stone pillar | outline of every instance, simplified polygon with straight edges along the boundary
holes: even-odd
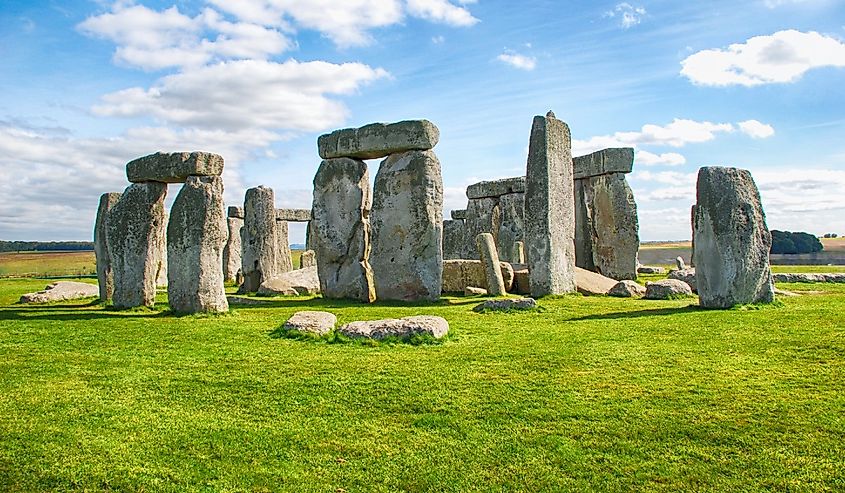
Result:
[[[266,187],[260,186],[246,190],[244,205],[244,225],[241,231],[242,253],[242,273],[244,280],[239,292],[248,293],[257,291],[262,282],[272,278],[278,274],[278,254],[274,198],[273,189]]]
[[[575,212],[575,220],[576,224],[574,241],[575,243],[575,262],[577,267],[594,272],[598,271],[593,259],[593,235],[592,223],[585,193],[585,179],[574,180]]]
[[[107,240],[107,220],[109,210],[119,201],[121,194],[116,192],[101,194],[94,229],[94,248],[99,289],[99,296],[100,300],[106,302],[111,300],[114,290],[114,277],[109,256],[109,252]]]
[[[166,184],[159,182],[141,182],[132,184],[125,190],[120,199],[109,211],[106,228],[108,247],[114,279],[113,305],[118,308],[127,308],[139,306],[154,306],[156,291],[156,276],[159,265],[164,232],[163,228],[165,220],[164,201],[167,190]]]
[[[589,213],[590,224],[588,228],[592,234],[592,260],[596,270],[603,275],[618,280],[635,280],[637,276],[636,265],[639,246],[637,206],[631,189],[622,173],[611,173],[577,181],[583,182],[583,191]]]
[[[224,211],[222,178],[215,176],[189,176],[173,203],[167,231],[168,271],[168,299],[171,310],[178,313],[219,312],[229,311],[224,288],[223,263],[223,251],[227,241],[227,226]]]
[[[314,179],[313,201],[310,239],[315,252],[321,291],[325,298],[348,298],[370,303],[376,299],[372,270],[368,261],[370,250],[370,223],[371,193],[366,163],[358,159],[346,158],[323,159]]]
[[[525,201],[525,240],[529,267],[531,294],[535,297],[568,293],[576,291],[574,275],[574,252],[575,206],[570,132],[568,126],[549,112],[545,117],[535,116],[532,127],[527,165]]]
[[[289,240],[288,227],[288,222],[276,219],[276,226],[277,253],[278,267],[278,274],[289,272],[293,270],[292,257]]]
[[[519,262],[512,255],[514,251],[514,246],[516,242],[523,240],[524,234],[524,207],[525,197],[524,193],[510,193],[499,196],[499,208],[501,212],[500,226],[498,230],[497,243],[498,251],[500,259],[507,262]]]
[[[695,215],[696,217],[695,210],[696,205],[691,205],[691,226],[692,230],[691,243],[690,266],[694,267],[695,265]]]
[[[230,213],[227,219],[227,224],[228,238],[223,251],[224,281],[232,281],[239,284],[240,280],[241,266],[241,231],[243,227],[244,221],[242,217],[232,217],[230,207]]]
[[[729,308],[737,304],[770,303],[774,298],[774,289],[769,262],[769,254],[771,247],[771,235],[767,227],[758,189],[751,175],[747,170],[719,167],[704,167],[699,170],[697,184],[697,202],[695,208],[694,232],[696,265],[695,276],[700,305],[707,308]]]
[[[303,269],[316,266],[316,256],[314,250],[306,250],[301,254],[300,259],[300,269]]]
[[[391,155],[381,163],[375,181],[371,218],[372,228],[372,249],[369,261],[373,270],[377,299],[410,301],[439,299],[442,285],[443,188],[440,163],[432,150],[420,151],[415,150]]]
[[[495,239],[499,232],[499,228],[501,224],[501,212],[498,206],[498,198],[494,197],[485,197],[481,198],[469,199],[466,211],[466,218],[464,228],[464,259],[475,259],[478,254],[475,241],[476,235],[486,232],[493,234]]]
[[[163,234],[160,238],[158,263],[156,271],[156,287],[160,289],[162,288],[166,288],[168,283],[168,265],[167,242],[167,233],[169,221],[169,216],[166,210],[162,227]]]
[[[501,270],[496,246],[492,234],[488,233],[481,233],[476,238],[476,244],[486,275],[488,293],[495,296],[503,296],[507,294]]]
[[[453,220],[443,220],[443,256],[444,260],[461,259],[464,257],[464,249],[465,225],[463,220]]]
[[[513,245],[511,256],[511,263],[520,264],[526,264],[524,246],[524,241],[516,241]]]

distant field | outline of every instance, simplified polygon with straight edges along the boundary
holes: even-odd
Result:
[[[794,262],[798,265],[784,265],[782,269],[776,269],[775,272],[842,272],[844,266],[840,265],[845,254],[845,238],[836,238],[834,239],[821,239],[825,251],[816,254],[799,257],[787,256],[776,256],[784,258],[772,258],[773,264]],[[681,256],[686,263],[690,263],[691,247],[691,241],[677,241],[675,242],[651,242],[641,244],[639,252],[639,261],[645,265],[674,265],[676,257]],[[835,265],[805,265],[816,263],[825,264],[829,263]],[[795,270],[800,267],[808,267],[811,269]]]
[[[0,277],[44,277],[67,276],[83,276],[96,274],[94,251],[76,251],[66,252],[16,252],[0,253]]]

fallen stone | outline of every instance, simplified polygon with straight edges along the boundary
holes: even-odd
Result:
[[[464,288],[464,296],[484,296],[488,295],[488,291],[485,289],[477,287],[468,286]]]
[[[352,322],[344,325],[338,329],[339,333],[352,338],[368,338],[378,340],[393,337],[405,339],[418,335],[427,335],[439,339],[448,334],[449,324],[444,318],[435,316],[412,316],[399,319],[390,319]]]
[[[631,280],[621,280],[609,290],[607,294],[610,296],[627,298],[634,297],[641,297],[645,295],[646,287],[639,284]]]
[[[241,276],[242,261],[241,252],[241,232],[244,222],[242,218],[229,216],[227,219],[227,225],[228,235],[226,244],[223,251],[224,281],[232,281],[239,283]]]
[[[464,227],[465,225],[463,220],[443,220],[443,256],[444,260],[455,259],[461,259],[464,255]]]
[[[468,210],[465,209],[461,210],[452,210],[451,213],[451,218],[454,220],[465,220],[467,217],[467,211]]]
[[[314,295],[320,293],[320,285],[317,267],[313,266],[280,274],[263,282],[257,290],[258,296],[267,296],[284,295],[297,296]]]
[[[121,193],[106,193],[101,195],[95,222],[94,233],[94,249],[99,291],[99,298],[103,301],[111,301],[114,289],[114,278],[110,260],[106,233],[107,225],[108,211],[119,201]]]
[[[679,280],[684,282],[689,285],[693,292],[697,292],[696,269],[691,267],[689,267],[682,270],[671,270],[666,278]]]
[[[306,250],[301,254],[300,259],[300,269],[316,266],[316,256],[314,250]]]
[[[149,182],[178,183],[185,182],[189,176],[221,176],[224,168],[224,159],[219,155],[206,152],[191,152],[163,153],[160,152],[136,159],[127,164],[126,169],[128,180],[133,183]]]
[[[629,173],[632,171],[634,158],[634,148],[608,148],[583,156],[573,158],[574,170],[574,179],[581,179],[613,173]]]
[[[275,213],[277,221],[300,222],[307,222],[311,220],[311,209],[276,209]]]
[[[257,291],[263,282],[274,277],[279,274],[277,226],[275,218],[274,193],[270,187],[260,186],[246,190],[244,205],[244,224],[241,231],[242,239],[242,264],[241,269],[243,280],[239,293],[248,293]]]
[[[577,291],[585,295],[605,295],[617,284],[617,280],[603,276],[600,274],[576,267],[574,269]]]
[[[81,299],[95,297],[99,296],[99,289],[97,285],[78,282],[66,281],[59,281],[46,286],[44,290],[32,293],[22,295],[19,301],[21,303],[41,303]]]
[[[528,310],[536,308],[538,306],[536,302],[533,298],[507,298],[505,299],[495,299],[487,300],[473,308],[474,312],[495,311]]]
[[[641,265],[637,269],[638,274],[666,274],[666,269],[662,267],[652,266],[646,266]]]
[[[507,294],[503,278],[499,260],[492,234],[490,233],[481,233],[476,238],[476,244],[485,271],[487,291],[494,296],[502,296]]]
[[[645,299],[660,300],[672,299],[677,297],[692,296],[692,291],[689,285],[682,281],[675,279],[666,279],[648,283],[646,285]]]
[[[237,206],[229,206],[227,210],[227,217],[234,218],[244,219],[244,208]]]
[[[461,293],[466,286],[475,286],[487,289],[487,279],[484,266],[480,260],[474,260],[456,259],[454,260],[444,260],[442,266],[443,271],[442,280],[442,292]],[[501,271],[506,290],[510,290],[513,285],[514,275],[513,267],[508,263],[504,262],[500,262]]]
[[[413,150],[430,150],[439,142],[439,130],[434,124],[426,120],[410,120],[390,124],[376,123],[357,128],[337,130],[329,134],[321,135],[318,139],[318,149],[320,157],[324,159],[340,158],[344,157],[360,159],[376,159]]]
[[[336,316],[332,313],[320,311],[300,311],[295,313],[286,321],[283,327],[284,330],[313,334],[319,336],[325,335],[334,330],[337,320]]]
[[[490,181],[484,181],[470,185],[466,188],[466,194],[469,199],[475,199],[489,197],[497,197],[508,194],[521,193],[525,193],[525,177],[514,177],[505,179]]]
[[[775,273],[773,277],[774,282],[785,283],[845,283],[845,273]]]

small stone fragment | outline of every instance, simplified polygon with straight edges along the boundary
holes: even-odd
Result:
[[[637,269],[638,274],[666,274],[666,269],[662,267],[654,266],[648,266],[640,265]]]
[[[488,295],[488,291],[485,289],[477,287],[468,286],[464,288],[464,296],[484,296]]]
[[[448,334],[449,324],[444,318],[436,316],[411,316],[400,319],[391,319],[351,322],[339,328],[338,332],[348,337],[355,338],[368,338],[378,340],[393,337],[405,339],[418,335],[427,335],[439,339]]]
[[[528,310],[536,308],[537,304],[536,300],[532,298],[507,298],[505,299],[495,299],[487,300],[473,308],[474,312],[495,311]]]
[[[577,291],[585,295],[606,295],[612,287],[617,284],[617,280],[575,266],[574,271]]]
[[[325,335],[334,330],[337,320],[336,316],[332,313],[320,311],[298,311],[286,321],[283,327],[284,330],[301,332],[313,334],[319,336]]]
[[[774,282],[785,283],[845,283],[845,273],[777,273],[773,275]]]
[[[696,269],[691,267],[689,267],[682,270],[671,270],[666,278],[679,280],[684,282],[689,285],[693,292],[697,292]]]
[[[686,264],[683,258],[684,257],[678,256],[675,260],[676,266],[678,270],[683,270],[687,268]]]
[[[316,266],[316,256],[314,250],[306,250],[301,254],[300,259],[300,269],[303,269]]]
[[[689,285],[682,281],[675,279],[665,279],[659,281],[647,283],[646,288],[645,299],[658,300],[662,300],[671,299],[677,297],[692,296],[692,291]]]
[[[621,280],[608,291],[609,296],[626,298],[635,297],[641,297],[645,295],[646,291],[646,287],[639,284],[631,280]]]

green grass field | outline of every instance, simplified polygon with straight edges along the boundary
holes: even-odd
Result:
[[[6,252],[0,253],[0,277],[43,277],[66,276],[70,275],[79,276],[96,275],[96,265],[93,251],[79,251],[77,252]]]
[[[37,306],[13,305],[22,293],[42,288],[44,280],[0,280],[0,491],[291,491],[295,492],[508,491],[845,491],[845,285],[780,285],[807,294],[768,308],[705,312],[692,299],[662,302],[574,296],[541,300],[541,311],[522,313],[474,314],[477,298],[448,298],[434,305],[377,304],[373,306],[305,298],[278,298],[262,305],[234,305],[231,315],[174,317],[167,312],[164,292],[156,309],[117,312],[86,301]],[[338,314],[339,321],[436,313],[451,322],[452,335],[445,343],[433,345],[329,343],[275,338],[272,334],[291,314],[300,309],[322,309]]]

